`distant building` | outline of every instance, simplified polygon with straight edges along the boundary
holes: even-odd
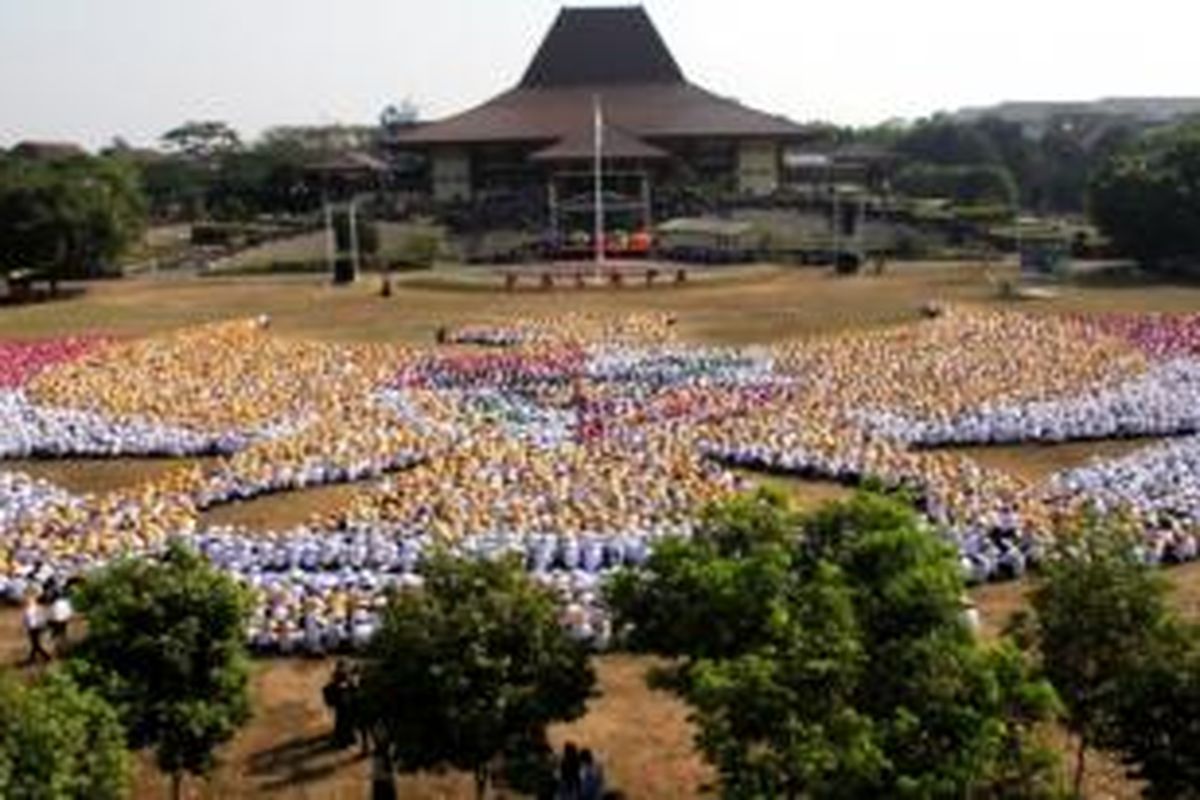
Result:
[[[57,161],[87,155],[87,151],[78,144],[67,142],[33,141],[26,140],[17,144],[9,151],[11,155],[35,160],[50,161]]]
[[[517,86],[466,112],[399,132],[392,141],[397,149],[421,154],[425,160],[424,189],[437,201],[486,203],[490,198],[533,211],[557,230],[567,226],[586,229],[593,208],[594,106],[601,108],[605,206],[611,227],[630,229],[646,226],[665,214],[664,197],[671,192],[702,188],[716,193],[761,196],[775,192],[782,184],[785,151],[811,138],[809,130],[783,117],[755,110],[689,83],[645,11],[641,7],[562,9]]]

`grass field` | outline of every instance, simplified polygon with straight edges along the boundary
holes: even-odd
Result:
[[[280,239],[241,251],[227,258],[221,259],[212,265],[212,270],[246,272],[267,268],[276,263],[290,263],[323,262],[327,257],[328,237],[325,231],[317,231]],[[430,225],[385,222],[376,224],[378,236],[378,256],[387,260],[405,254],[409,237],[415,234],[441,239],[443,234],[440,228]]]
[[[899,265],[883,276],[836,278],[817,270],[772,268],[749,271],[743,280],[698,281],[679,287],[504,292],[445,289],[401,282],[391,298],[380,298],[374,280],[337,290],[314,278],[237,279],[151,278],[94,285],[72,299],[32,306],[0,308],[0,339],[94,330],[132,336],[223,318],[269,313],[275,330],[285,335],[348,341],[390,339],[429,344],[438,325],[530,314],[556,314],[568,311],[611,313],[653,310],[676,313],[683,338],[703,343],[754,344],[916,319],[921,304],[929,300],[984,305],[1000,304],[993,280],[976,266]],[[194,787],[202,797],[358,798],[364,796],[367,764],[351,754],[324,751],[318,738],[329,726],[318,692],[330,665],[313,661],[264,662],[255,665],[256,718],[230,747],[213,781]],[[694,797],[708,774],[692,750],[685,710],[669,696],[648,690],[642,679],[649,662],[616,655],[598,660],[602,691],[586,717],[554,734],[583,741],[601,754],[613,783],[632,797]],[[1036,313],[1063,311],[1200,311],[1200,286],[1097,284],[1065,287],[1056,300],[1021,303],[1020,308]],[[5,465],[42,475],[77,491],[97,491],[133,484],[173,465],[167,460],[122,459],[114,461],[11,462]],[[1138,442],[1096,442],[1047,447],[972,448],[965,452],[991,466],[1036,478],[1095,456],[1123,453]],[[302,522],[347,489],[337,487],[270,497],[214,511],[206,520],[276,528]],[[989,635],[1024,601],[1022,583],[983,587],[975,592]],[[456,776],[423,776],[403,783],[403,797],[460,797],[469,785]],[[1200,618],[1200,565],[1170,572],[1180,609]],[[1110,763],[1097,769],[1088,792],[1090,797],[1129,797],[1135,790]],[[15,612],[0,612],[0,662],[13,663],[23,647]],[[844,494],[842,487],[781,480],[806,505]],[[139,797],[163,797],[166,788],[152,769],[139,770]]]

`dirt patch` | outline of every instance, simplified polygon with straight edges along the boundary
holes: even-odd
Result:
[[[855,490],[851,487],[832,481],[815,480],[749,471],[741,471],[742,475],[759,485],[776,488],[785,492],[793,501],[797,509],[804,511],[811,510],[827,502],[847,499],[853,495]]]
[[[628,797],[691,798],[702,796],[702,788],[714,775],[693,748],[694,729],[688,719],[687,707],[673,695],[646,687],[647,672],[659,662],[651,659],[613,654],[596,660],[600,695],[590,703],[587,715],[574,723],[557,727],[551,731],[551,739],[557,748],[569,740],[592,749],[604,766],[610,787],[624,791]]]
[[[1030,481],[1039,482],[1060,471],[1083,466],[1095,459],[1116,459],[1164,440],[1148,438],[1128,438],[1048,444],[996,445],[947,448],[947,452],[957,453],[969,457],[985,466],[1005,472]]]
[[[200,516],[200,527],[222,525],[242,526],[254,530],[284,530],[297,526],[322,520],[345,506],[352,495],[361,488],[361,484],[339,484],[265,495],[251,500],[230,503],[215,507]]]
[[[34,477],[46,480],[74,493],[100,493],[132,487],[158,478],[170,471],[185,466],[204,463],[206,459],[138,458],[116,458],[110,459],[17,460],[0,461],[0,470],[22,472]]]

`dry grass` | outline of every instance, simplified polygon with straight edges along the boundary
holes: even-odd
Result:
[[[789,496],[797,509],[809,510],[827,502],[846,499],[853,495],[853,489],[833,481],[817,480],[809,480],[782,475],[767,474],[744,470],[742,473],[759,485],[781,489]]]
[[[1107,459],[1118,458],[1154,443],[1154,439],[1131,439],[1083,441],[1054,444],[1040,444],[962,447],[952,450],[969,457],[988,467],[1007,472],[1031,481],[1041,481],[1058,471],[1082,466],[1095,459]]]
[[[836,278],[812,269],[753,270],[744,281],[695,282],[689,286],[627,287],[622,290],[524,290],[514,293],[399,286],[392,298],[379,298],[375,281],[369,278],[352,287],[334,288],[317,278],[222,279],[218,278],[144,279],[91,286],[83,295],[58,302],[0,310],[0,337],[50,335],[93,328],[132,336],[220,318],[270,313],[277,330],[293,335],[338,340],[404,340],[429,343],[438,324],[522,314],[553,314],[568,311],[615,313],[646,310],[670,311],[679,315],[685,337],[711,343],[761,342],[848,327],[889,323],[915,318],[918,306],[932,297],[967,302],[985,302],[991,291],[987,283],[952,268],[913,266],[884,277]]]
[[[321,262],[327,258],[328,239],[324,229],[280,239],[241,251],[228,258],[220,260],[213,268],[218,271],[232,269],[239,270],[265,268],[276,262]],[[418,224],[383,222],[376,225],[379,241],[379,256],[387,259],[405,253],[408,238],[414,234],[431,235],[440,239],[443,234],[441,229],[435,226]]]
[[[171,470],[189,463],[198,463],[201,459],[142,458],[97,459],[29,460],[0,461],[0,468],[21,472],[49,481],[75,493],[101,493],[134,486],[157,478]]]
[[[326,518],[337,509],[345,507],[351,496],[360,486],[353,484],[335,484],[298,491],[270,494],[250,500],[215,507],[201,516],[201,525],[225,525],[242,526],[257,530],[282,530]]]
[[[653,309],[678,314],[681,334],[691,341],[725,344],[762,343],[856,327],[890,324],[915,319],[919,305],[928,300],[997,305],[993,284],[975,267],[904,265],[881,277],[835,278],[814,269],[760,269],[747,272],[743,281],[696,282],[689,286],[606,290],[504,293],[399,285],[392,299],[381,299],[374,281],[336,290],[313,278],[239,279],[150,279],[95,285],[79,297],[54,303],[0,309],[0,337],[24,337],[94,330],[137,336],[219,318],[270,313],[275,329],[285,334],[334,340],[401,340],[430,343],[436,326],[477,319],[571,311],[618,313]],[[257,664],[254,681],[256,718],[226,751],[224,765],[209,783],[194,786],[196,797],[359,798],[366,792],[367,764],[350,754],[321,750],[319,738],[329,727],[319,692],[330,665],[307,661],[270,661]],[[582,720],[553,732],[558,742],[569,737],[600,752],[614,784],[632,797],[694,797],[708,774],[693,752],[685,710],[673,697],[646,689],[642,676],[652,662],[615,655],[597,660],[602,693]],[[1056,301],[1020,304],[1027,311],[1200,311],[1200,287],[1163,285],[1067,287]],[[121,459],[114,461],[21,462],[14,465],[79,491],[104,490],[150,478],[175,462],[155,459]],[[1116,456],[1138,443],[1095,442],[1057,446],[970,449],[966,452],[987,464],[1035,479],[1095,455]],[[212,512],[206,520],[276,527],[302,522],[347,490],[346,486],[269,497]],[[993,635],[1024,602],[1025,583],[986,586],[974,591],[988,634]],[[428,798],[469,796],[462,776],[424,776],[402,783],[402,796]],[[1200,618],[1200,564],[1170,571],[1177,607],[1193,618]],[[1088,791],[1090,797],[1131,797],[1136,792],[1113,764],[1100,762]],[[0,611],[0,663],[14,663],[24,651],[16,612]],[[805,505],[845,494],[842,487],[775,478]],[[166,787],[151,768],[139,770],[138,797],[163,797]]]

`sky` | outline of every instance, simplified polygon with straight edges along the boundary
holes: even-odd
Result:
[[[118,135],[138,145],[152,145],[163,132],[188,119],[226,120],[249,139],[274,124],[372,123],[387,104],[410,99],[428,120],[469,108],[516,83],[561,4],[555,0],[0,0],[0,147],[26,139],[73,141],[97,148]],[[1200,96],[1200,47],[1193,44],[1200,13],[1196,0],[801,0],[645,0],[644,4],[689,79],[716,92],[795,120],[859,125],[1008,100],[1083,100],[1114,96]],[[576,0],[569,5],[612,5]]]

